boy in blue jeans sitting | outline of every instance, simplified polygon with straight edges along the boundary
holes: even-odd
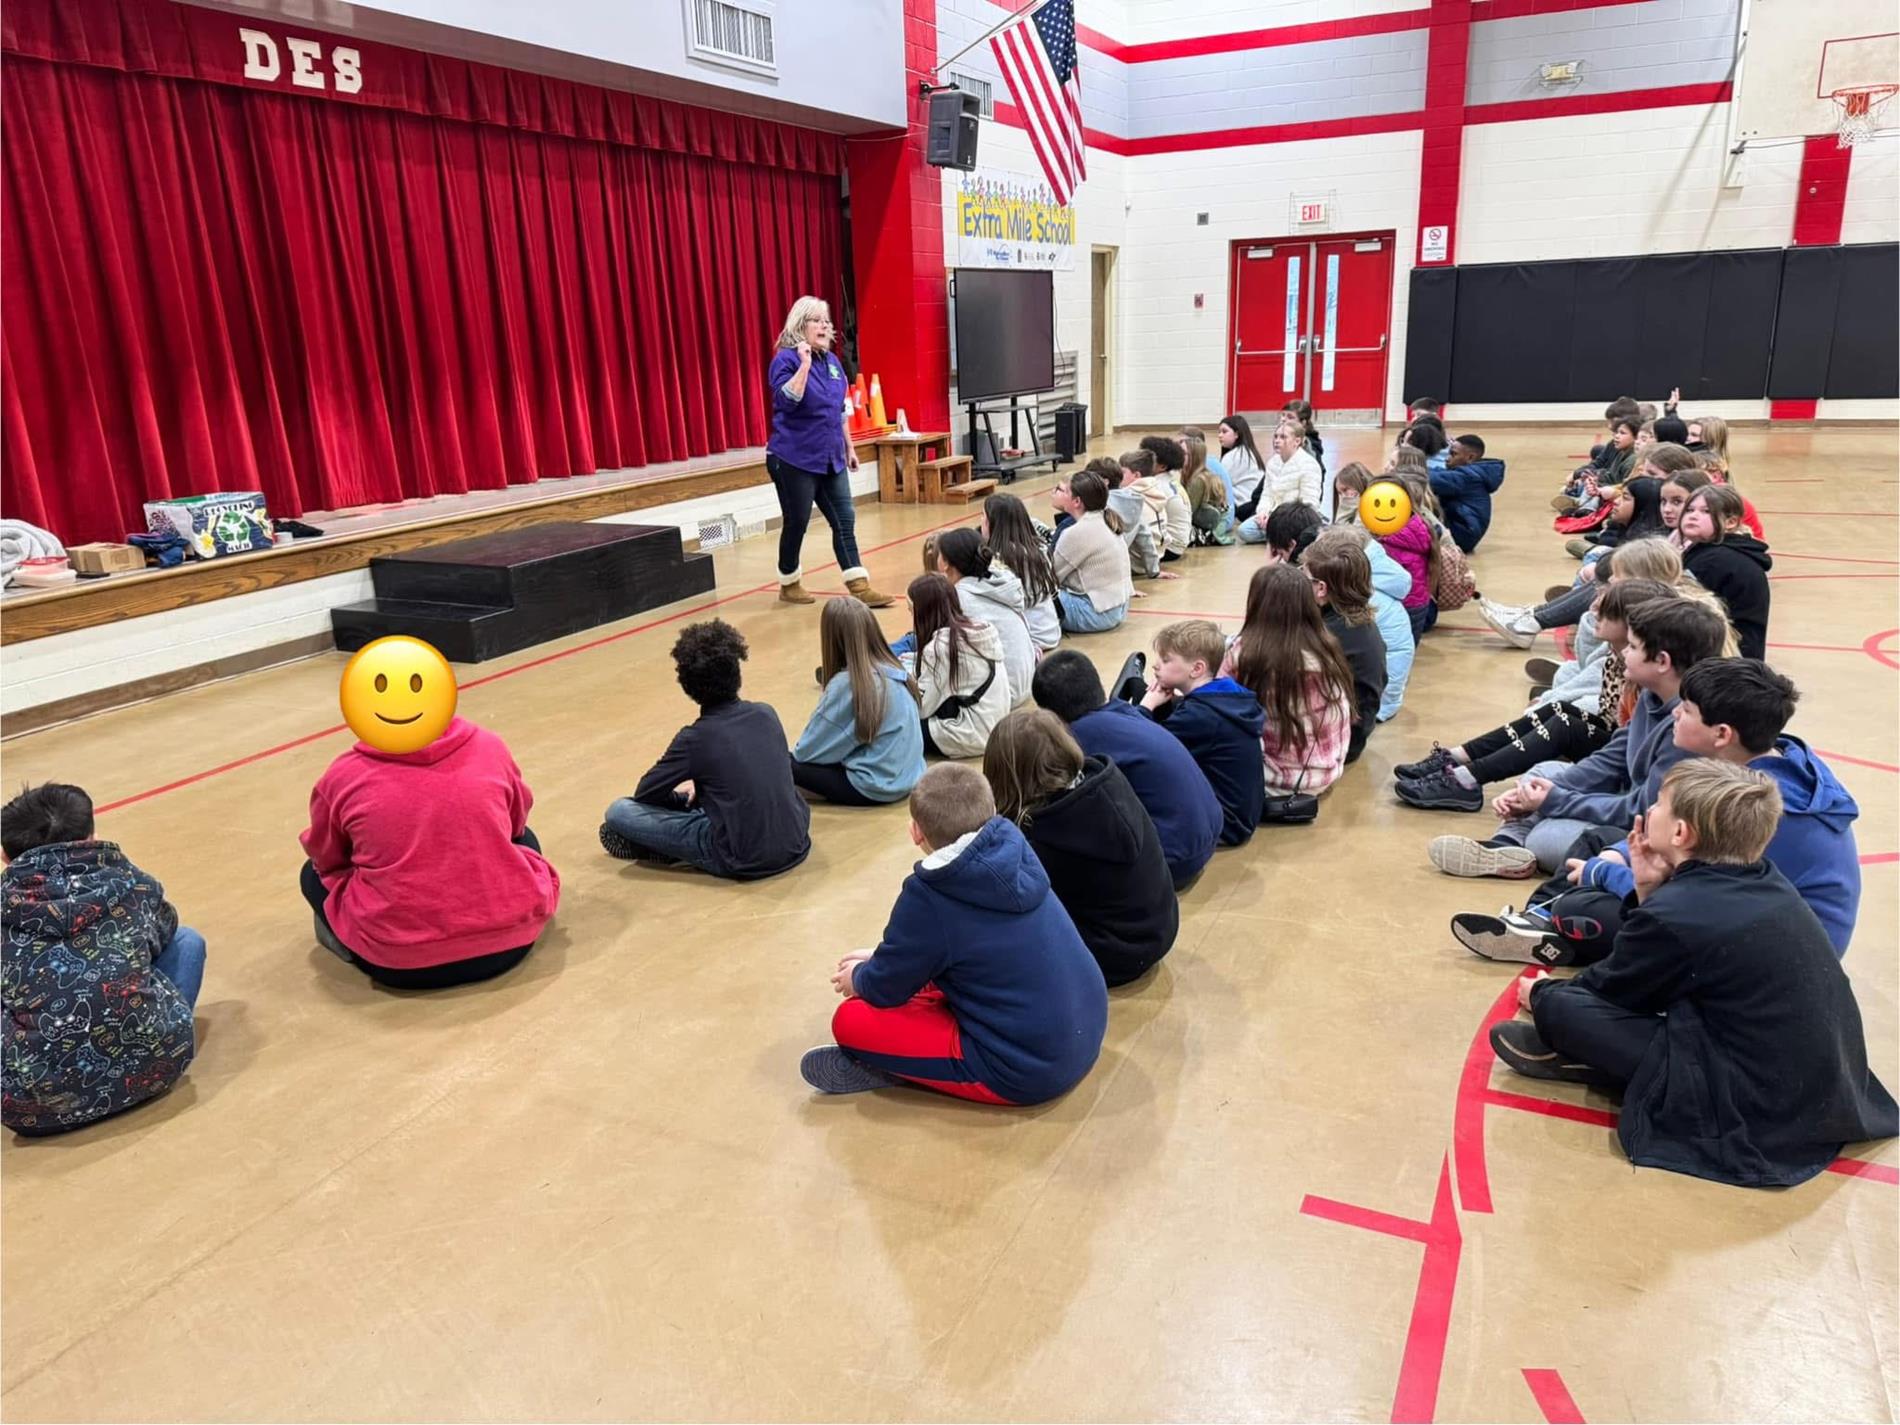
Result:
[[[1007,1106],[1039,1104],[1067,1092],[1094,1067],[1106,1031],[1107,998],[1103,976],[1019,828],[997,813],[989,783],[976,768],[947,762],[928,769],[910,795],[911,840],[925,855],[903,885],[877,949],[844,956],[831,980],[845,1000],[833,1017],[834,1046],[815,1047],[804,1055],[800,1072],[811,1086],[827,1094],[851,1093],[905,1083],[976,1102]]]
[[[724,878],[747,880],[772,876],[801,864],[810,852],[810,811],[794,784],[784,731],[773,707],[740,699],[741,664],[749,652],[743,636],[729,624],[717,619],[684,628],[672,649],[680,688],[700,707],[699,718],[676,733],[668,749],[640,781],[632,796],[610,804],[599,834],[604,848],[614,857],[661,865],[686,864]]]
[[[49,783],[24,792],[0,809],[0,847],[6,858],[0,928],[4,935],[4,1065],[0,1120],[26,1137],[80,1128],[164,1093],[182,1076],[195,1054],[193,1011],[205,970],[206,942],[193,930],[182,928],[159,883],[130,863],[116,845],[95,840],[92,801],[81,788]]]

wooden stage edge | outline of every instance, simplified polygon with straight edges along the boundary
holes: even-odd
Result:
[[[152,614],[157,614],[364,568],[374,559],[458,540],[559,521],[584,521],[763,485],[770,482],[762,458],[721,467],[542,497],[499,507],[447,514],[406,524],[305,541],[270,550],[89,581],[9,598],[0,608],[0,646],[22,643]]]

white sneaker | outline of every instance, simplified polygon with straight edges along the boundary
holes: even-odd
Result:
[[[1510,605],[1479,596],[1480,608],[1489,610],[1503,620],[1507,622],[1525,613],[1532,611],[1533,606]]]
[[[1528,611],[1496,610],[1489,606],[1481,605],[1480,615],[1492,629],[1518,649],[1529,649],[1542,629],[1537,623],[1533,614]]]
[[[1446,835],[1432,839],[1428,847],[1428,856],[1434,866],[1443,873],[1461,877],[1498,877],[1510,879],[1526,879],[1538,875],[1538,864],[1535,856],[1525,848],[1510,845],[1488,846],[1469,837]]]

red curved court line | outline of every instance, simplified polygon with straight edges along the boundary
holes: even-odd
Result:
[[[1900,635],[1900,627],[1872,634],[1863,642],[1862,649],[1869,657],[1894,669],[1900,670],[1900,661],[1880,646]]]
[[[1459,1200],[1465,1212],[1490,1214],[1493,1210],[1484,1140],[1484,1115],[1493,1055],[1487,1035],[1494,1024],[1513,1017],[1517,1011],[1518,981],[1536,972],[1528,968],[1512,979],[1488,1009],[1470,1043],[1455,1097],[1452,1154],[1456,1172]]]
[[[459,691],[465,691],[610,644],[746,597],[776,590],[776,582],[769,582],[726,595],[626,629],[459,684]],[[346,726],[340,723],[173,781],[111,801],[95,808],[96,817],[264,760],[346,730]],[[966,515],[860,551],[860,557],[879,552],[970,521]],[[813,573],[837,567],[835,560],[813,567]]]
[[[1815,748],[1817,754],[1830,761],[1835,761],[1891,773],[1900,773],[1900,766],[1856,757],[1846,754]]]
[[[1556,1369],[1524,1368],[1522,1374],[1545,1420],[1551,1425],[1586,1425],[1585,1419]]]

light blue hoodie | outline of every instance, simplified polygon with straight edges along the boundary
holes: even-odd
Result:
[[[1386,647],[1387,682],[1377,715],[1380,722],[1390,720],[1401,707],[1415,653],[1415,641],[1408,616],[1401,602],[1411,589],[1413,576],[1389,555],[1377,540],[1369,540],[1365,549],[1371,566],[1373,589],[1371,607]]]
[[[905,798],[925,771],[919,707],[906,685],[907,674],[900,668],[879,665],[888,680],[883,719],[871,743],[857,742],[849,672],[841,671],[831,679],[791,754],[795,760],[817,764],[843,764],[849,782],[865,797],[885,804]]]

